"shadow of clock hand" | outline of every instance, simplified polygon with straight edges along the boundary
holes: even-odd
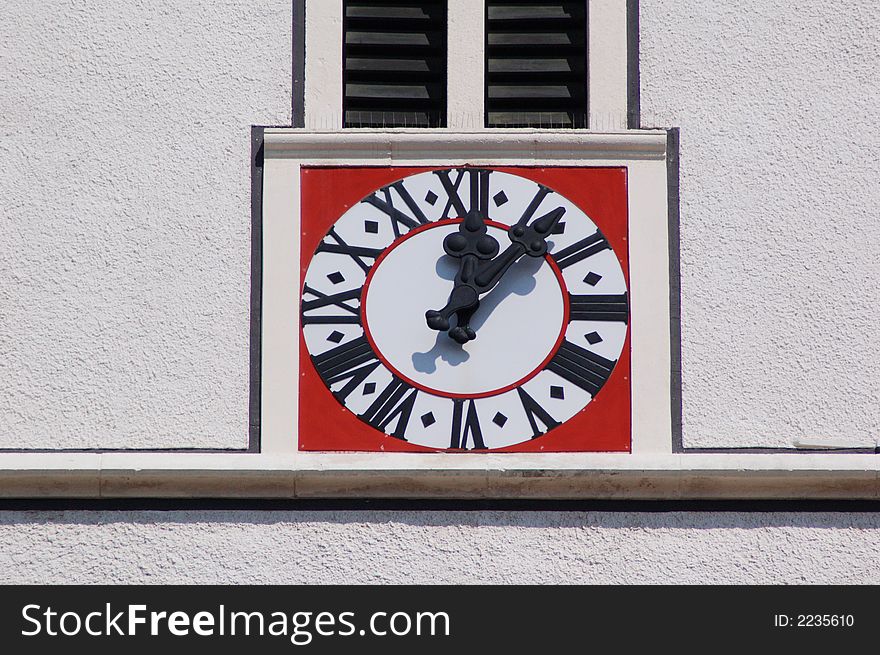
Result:
[[[458,273],[459,264],[458,261],[444,254],[437,259],[435,267],[435,271],[439,278],[450,281],[454,281]]]
[[[437,369],[437,361],[441,360],[454,367],[466,362],[470,357],[469,353],[452,340],[445,338],[444,333],[438,331],[433,347],[425,352],[415,352],[412,356],[413,367],[421,373],[434,373]]]

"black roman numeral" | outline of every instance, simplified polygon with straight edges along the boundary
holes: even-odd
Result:
[[[330,295],[323,294],[305,284],[304,289],[304,295],[311,295],[316,297],[312,300],[302,300],[302,325],[319,324],[360,324],[360,308],[350,306],[345,302],[361,298],[362,287]],[[307,315],[308,312],[327,306],[333,306],[348,313],[340,315]]]
[[[627,323],[628,317],[628,304],[627,293],[616,295],[569,295],[570,305],[570,320],[599,321],[614,321]]]
[[[402,181],[398,181],[380,189],[378,193],[383,195],[384,199],[378,197],[378,195],[372,194],[362,201],[372,205],[380,210],[390,218],[395,237],[401,236],[400,225],[404,226],[408,231],[418,226],[430,222],[404,186]],[[392,188],[396,191],[412,214],[407,214],[398,207],[394,207],[394,200],[391,192]]]
[[[544,408],[525,391],[522,387],[518,387],[517,391],[530,425],[533,432],[533,438],[537,437],[546,432],[560,425]],[[539,421],[547,428],[543,431],[538,428],[537,421]]]
[[[610,245],[603,235],[597,230],[595,233],[560,251],[552,254],[552,256],[561,270],[582,260],[594,255],[606,249],[610,249]]]
[[[381,364],[364,335],[351,341],[336,347],[320,355],[312,356],[312,361],[316,369],[328,387],[343,380],[348,380],[345,386],[333,394],[338,400],[343,401]]]
[[[524,226],[529,222],[546,196],[550,194],[552,190],[542,185],[539,185],[539,189],[526,208],[523,213],[517,224]],[[555,211],[564,210],[564,208],[560,207],[553,211]]]
[[[419,390],[412,387],[395,376],[371,405],[359,417],[378,430],[384,432],[387,426],[397,417],[397,423],[391,436],[405,441],[405,434]]]
[[[453,399],[454,404],[450,448],[455,449],[466,449],[469,436],[473,444],[473,449],[479,450],[486,449],[478,416],[474,399],[467,400],[468,405],[466,414],[464,410],[465,399]]]
[[[326,252],[346,255],[352,258],[362,269],[366,274],[372,265],[363,261],[363,258],[370,258],[374,260],[382,253],[382,249],[372,248],[357,246],[350,246],[336,233],[335,229],[331,229],[327,235],[337,243],[327,243],[322,240],[315,252]]]
[[[471,210],[479,209],[484,215],[488,217],[489,205],[489,181],[492,170],[480,169],[457,169],[455,181],[450,178],[450,170],[433,171],[438,177],[447,195],[447,201],[440,218],[449,218],[449,209],[454,209],[456,214],[452,217],[463,217]],[[469,177],[470,182],[469,205],[465,204],[459,193],[459,188],[466,173]]]
[[[447,195],[447,202],[441,215],[441,219],[445,218],[449,218],[449,212],[450,208],[455,208],[457,216],[463,217],[468,211],[459,195],[458,190],[466,171],[459,168],[455,182],[450,179],[450,170],[433,171],[439,178]]]
[[[477,171],[468,171],[471,175],[471,187],[470,192],[471,208],[478,208],[484,215],[488,217],[489,207],[489,193],[490,177],[491,171],[481,169]]]
[[[548,364],[546,368],[595,396],[607,380],[616,362],[602,357],[568,341],[564,340],[556,354]]]

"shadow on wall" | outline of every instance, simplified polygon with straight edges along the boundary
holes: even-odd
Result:
[[[276,524],[398,524],[415,527],[448,527],[654,529],[742,529],[790,527],[839,529],[855,527],[880,529],[880,504],[869,501],[569,501],[405,501],[368,500],[334,501],[118,501],[16,501],[0,503],[0,527],[26,524],[95,526],[116,523],[147,525],[211,523],[262,526]]]

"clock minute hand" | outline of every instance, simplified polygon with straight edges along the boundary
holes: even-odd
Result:
[[[525,224],[527,217],[525,216],[509,230],[508,234],[512,243],[502,254],[479,267],[475,280],[476,285],[480,294],[484,293],[493,288],[510,267],[524,254],[533,257],[543,257],[547,252],[548,248],[546,239],[552,232],[565,212],[565,208],[559,207],[537,219],[529,225]]]

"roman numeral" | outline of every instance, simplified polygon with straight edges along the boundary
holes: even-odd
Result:
[[[312,356],[312,361],[316,369],[328,387],[343,380],[348,380],[345,386],[333,394],[338,400],[343,401],[381,364],[364,336],[336,347],[320,355]]]
[[[599,321],[614,321],[627,323],[628,317],[628,306],[627,293],[616,295],[569,295],[570,307],[570,320]]]
[[[552,254],[552,256],[561,270],[582,260],[594,255],[606,249],[610,249],[610,245],[603,235],[597,230],[595,233],[558,252]]]
[[[537,437],[546,432],[560,425],[546,410],[525,391],[522,387],[518,387],[517,392],[533,433],[533,438]],[[539,421],[547,428],[543,431],[538,428],[537,421]]]
[[[607,380],[616,362],[597,355],[568,341],[564,340],[556,354],[548,364],[546,368],[588,392],[591,396],[595,396]]]
[[[546,196],[552,192],[552,190],[542,185],[539,185],[539,189],[524,211],[523,214],[517,223],[517,225],[525,226],[531,219]],[[564,208],[560,207],[553,211],[557,212],[561,209],[564,214]]]
[[[378,430],[384,432],[387,426],[397,417],[397,423],[391,436],[405,441],[405,433],[419,391],[396,377],[395,376],[364,413],[358,416]]]
[[[477,171],[468,171],[471,175],[471,187],[470,191],[471,201],[471,208],[477,208],[482,212],[484,216],[488,216],[489,206],[489,188],[491,171],[481,169]]]
[[[450,170],[432,171],[438,176],[447,196],[447,201],[440,218],[449,218],[449,210],[455,208],[455,217],[464,217],[469,211],[477,209],[487,216],[489,209],[489,181],[492,170],[478,169],[456,169],[457,175],[454,182],[450,176]],[[469,177],[470,184],[469,205],[465,204],[459,193],[459,188],[466,173]]]
[[[327,243],[322,240],[315,252],[327,252],[337,254],[343,254],[352,258],[366,274],[372,265],[367,263],[362,258],[370,258],[374,260],[382,253],[382,249],[372,248],[357,246],[350,246],[336,233],[335,229],[331,229],[327,236],[333,239],[336,243]]]
[[[486,449],[476,408],[473,398],[467,401],[468,405],[466,415],[464,409],[465,399],[453,399],[454,404],[450,448],[457,449],[466,449],[469,437],[473,444],[473,449],[479,450]]]
[[[451,182],[449,170],[432,171],[438,176],[447,195],[447,202],[441,215],[441,218],[449,218],[449,212],[450,208],[454,207],[458,216],[463,217],[468,211],[461,199],[458,193],[458,189],[465,174],[465,170],[459,168],[455,182]]]
[[[384,196],[384,200],[373,194],[361,201],[372,205],[380,210],[388,216],[391,222],[395,237],[401,236],[400,225],[404,226],[408,231],[418,226],[430,222],[404,186],[402,181],[398,181],[381,189],[376,193],[380,193]],[[394,200],[391,192],[392,188],[396,191],[412,214],[407,214],[399,208],[394,206]]]
[[[302,300],[302,325],[319,324],[361,324],[360,317],[360,308],[350,306],[345,302],[360,298],[362,291],[362,287],[330,295],[323,294],[305,284],[304,289],[304,295],[311,295],[316,297],[312,300]],[[307,315],[308,312],[327,306],[333,306],[348,313],[340,315]]]

